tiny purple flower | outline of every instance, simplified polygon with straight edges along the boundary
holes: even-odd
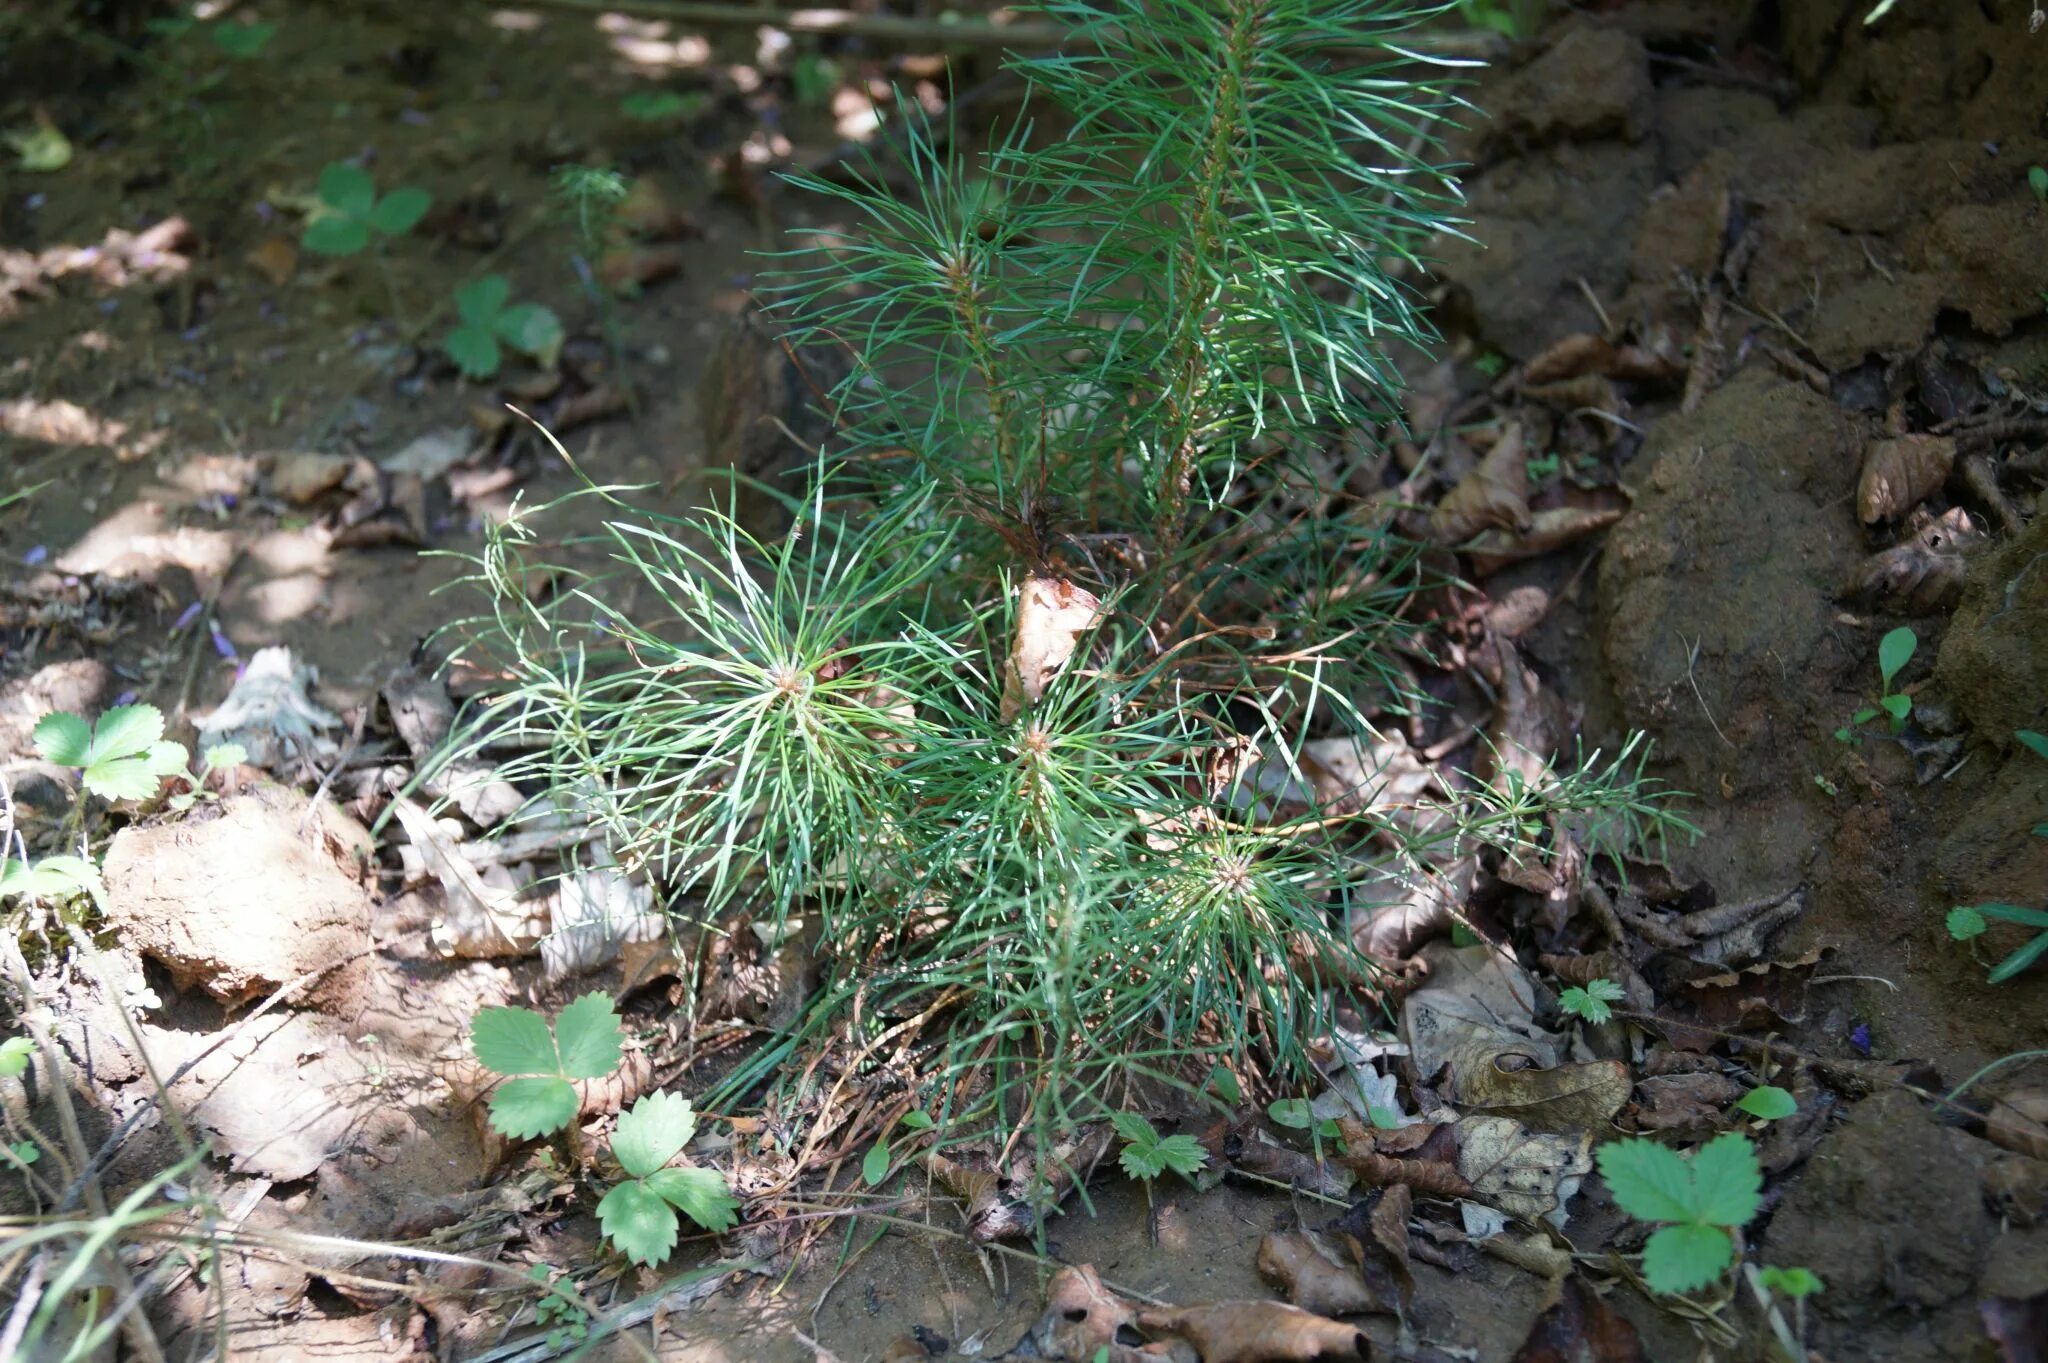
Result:
[[[179,615],[170,630],[174,634],[179,633],[190,627],[200,614],[203,608],[203,601],[195,600],[188,605]]]
[[[1849,1034],[1850,1044],[1861,1054],[1867,1057],[1871,1054],[1871,1030],[1868,1023],[1858,1023]]]
[[[32,567],[39,566],[48,560],[49,554],[48,546],[43,545],[36,545],[25,552],[22,556],[22,562],[25,566]]]
[[[138,692],[133,689],[128,689],[119,693],[112,702],[113,706],[118,707],[133,704],[138,698]]]
[[[232,642],[220,629],[217,622],[209,621],[208,626],[214,648],[221,658],[232,660],[237,658],[237,652]]]

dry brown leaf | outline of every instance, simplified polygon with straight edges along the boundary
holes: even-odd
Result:
[[[1256,1262],[1259,1272],[1277,1285],[1294,1305],[1323,1316],[1340,1316],[1397,1310],[1394,1304],[1380,1300],[1369,1289],[1357,1265],[1340,1260],[1338,1251],[1312,1232],[1271,1232],[1260,1241]]]
[[[634,179],[626,195],[611,210],[611,223],[625,234],[651,241],[670,241],[696,236],[699,230],[694,218],[676,205],[661,183],[651,176],[641,175]]]
[[[263,239],[247,253],[245,260],[252,269],[274,286],[281,287],[288,283],[295,272],[299,257],[297,247],[288,237],[272,236]]]
[[[1931,520],[1906,539],[1864,560],[1849,588],[1861,601],[1918,615],[1939,613],[1953,607],[1960,598],[1967,575],[1967,551],[1984,537],[1964,509],[1956,507]]]
[[[1636,1083],[1637,1110],[1635,1119],[1638,1130],[1681,1133],[1704,1136],[1720,1129],[1723,1111],[1744,1094],[1743,1086],[1714,1070],[1693,1073],[1645,1076]]]
[[[1410,1257],[1409,1220],[1413,1210],[1413,1194],[1409,1184],[1396,1183],[1370,1193],[1329,1228],[1343,1238],[1373,1298],[1390,1304],[1381,1309],[1402,1315],[1415,1290]]]
[[[1581,1132],[1575,1136],[1535,1133],[1511,1118],[1478,1114],[1459,1121],[1458,1169],[1473,1185],[1473,1198],[1526,1221],[1561,1216],[1563,1206],[1592,1168],[1590,1133]]]
[[[1514,1358],[1514,1363],[1640,1363],[1644,1356],[1637,1330],[1576,1273],[1557,1284],[1552,1301],[1538,1317]]]
[[[670,245],[641,246],[619,245],[605,250],[599,259],[597,274],[607,288],[618,294],[630,294],[639,289],[681,274],[685,263],[685,255],[681,248]]]
[[[2048,1089],[2032,1088],[2012,1092],[1995,1102],[1985,1121],[1985,1136],[1994,1143],[2008,1150],[2048,1161]]]
[[[1546,508],[1531,513],[1525,527],[1516,530],[1492,529],[1479,534],[1463,546],[1470,558],[1475,577],[1488,577],[1506,565],[1554,551],[1617,523],[1627,510],[1625,495],[1617,491],[1604,505],[1574,505]]]
[[[1883,439],[1868,446],[1858,487],[1858,511],[1865,524],[1898,518],[1940,487],[1954,466],[1957,442],[1951,437],[1916,434]]]
[[[882,1357],[881,1363],[923,1363],[932,1356],[915,1335],[906,1334],[898,1336],[890,1342]]]
[[[1615,359],[1615,349],[1606,339],[1596,334],[1575,333],[1561,338],[1529,361],[1523,371],[1524,384],[1545,384],[1589,374],[1603,374]]]
[[[1524,385],[1523,396],[1570,414],[1591,411],[1618,417],[1625,406],[1613,382],[1602,374],[1587,373],[1555,382]],[[1603,441],[1610,440],[1619,427],[1610,422],[1599,422],[1598,427]]]
[[[1081,635],[1096,623],[1103,612],[1100,600],[1091,593],[1067,580],[1035,576],[1027,577],[1021,589],[1011,652],[1005,665],[1001,715],[1005,721],[1016,718],[1028,704],[1037,702],[1076,650]]]
[[[1238,1301],[1183,1308],[1142,1311],[1137,1322],[1146,1330],[1177,1335],[1193,1346],[1201,1363],[1341,1363],[1345,1360],[1369,1361],[1373,1354],[1372,1342],[1362,1330],[1282,1303],[1266,1301]]]
[[[1486,1251],[1537,1276],[1553,1280],[1561,1279],[1571,1271],[1573,1264],[1571,1253],[1540,1233],[1532,1232],[1526,1235],[1496,1234],[1480,1242]]]
[[[1079,1363],[1091,1363],[1099,1357],[1110,1363],[1158,1363],[1159,1352],[1120,1344],[1117,1333],[1132,1327],[1138,1317],[1132,1305],[1105,1287],[1091,1264],[1061,1268],[1049,1286],[1046,1309],[1028,1336],[1042,1358]]]
[[[1528,523],[1526,456],[1524,436],[1520,423],[1509,423],[1477,468],[1451,487],[1428,517],[1428,534],[1437,543],[1456,545],[1493,526],[1519,530]]]
[[[1368,867],[1354,887],[1349,928],[1352,944],[1364,954],[1386,961],[1404,960],[1428,941],[1449,935],[1457,912],[1470,897],[1477,874],[1477,858],[1469,856],[1440,871],[1412,863],[1389,862]]]
[[[1598,1128],[1611,1121],[1628,1099],[1633,1085],[1628,1067],[1620,1061],[1598,1061],[1543,1068],[1526,1065],[1527,1058],[1508,1053],[1495,1053],[1484,1064],[1459,1072],[1455,1061],[1460,1104],[1469,1109],[1515,1118],[1534,1132],[1566,1132]]]

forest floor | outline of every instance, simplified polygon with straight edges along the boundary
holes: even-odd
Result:
[[[570,9],[267,5],[276,33],[249,58],[186,34],[107,61],[103,93],[64,82],[5,112],[62,128],[69,164],[0,180],[0,496],[0,614],[0,737],[13,819],[33,840],[62,826],[73,791],[29,741],[42,716],[147,701],[188,741],[252,674],[307,722],[189,812],[137,819],[110,840],[102,974],[59,949],[31,955],[89,1148],[136,1119],[100,1182],[113,1202],[178,1157],[151,1079],[193,1061],[169,1101],[213,1153],[187,1173],[241,1227],[371,1241],[360,1253],[230,1254],[218,1274],[171,1274],[150,1315],[168,1357],[185,1358],[224,1321],[239,1358],[543,1358],[528,1293],[483,1294],[473,1272],[373,1252],[392,1239],[565,1271],[601,1306],[640,1300],[667,1280],[608,1259],[573,1170],[488,1136],[462,1054],[478,1007],[613,993],[662,1071],[697,1035],[648,961],[449,957],[446,859],[489,844],[386,813],[447,724],[435,632],[479,604],[450,591],[485,522],[577,484],[508,402],[550,427],[589,475],[678,514],[703,500],[725,402],[774,414],[788,397],[699,384],[744,303],[756,251],[821,213],[772,177],[777,165],[827,166],[868,127],[866,81],[937,85],[939,60],[709,31]],[[1598,953],[1673,1024],[1654,1053],[1633,1052],[1622,1128],[1684,1142],[1727,1127],[1742,1089],[1768,1077],[1800,1105],[1758,1138],[1768,1182],[1749,1257],[1821,1276],[1797,1323],[1816,1358],[2040,1360],[2048,1321],[2048,1091],[2025,1063],[1998,1068],[1949,1105],[1926,1100],[2047,1039],[2048,967],[1985,980],[2035,930],[2000,921],[1967,944],[1944,928],[1955,905],[2048,906],[2048,762],[2015,736],[2048,723],[2048,189],[2046,32],[2029,38],[2026,4],[1919,5],[1866,29],[1859,5],[1664,1],[1583,6],[1504,53],[1471,94],[1484,116],[1456,136],[1473,226],[1427,283],[1448,343],[1408,361],[1408,436],[1349,443],[1368,480],[1438,506],[1460,485],[1507,505],[1445,624],[1447,664],[1422,682],[1457,712],[1489,665],[1528,741],[1612,749],[1639,729],[1701,835],[1614,904],[1614,940],[1538,910],[1557,869],[1489,870],[1461,911],[1544,981]],[[795,1360],[1002,1356],[1046,1311],[1046,1263],[1028,1239],[991,1250],[921,1178],[895,1185],[886,1218],[751,1219],[721,1243],[699,1236],[665,1272],[699,1273],[601,1357]],[[1563,1229],[1498,1245],[1444,1202],[1414,1226],[1411,1300],[1360,1325],[1392,1358],[1772,1358],[1769,1322],[1745,1289],[1713,1311],[1641,1292],[1619,1266],[1642,1238],[1583,1168],[1547,1183]],[[1337,1214],[1299,1181],[1130,1184],[1108,1167],[1050,1228],[1045,1254],[1158,1304],[1263,1300],[1262,1241]],[[559,363],[465,381],[439,347],[461,286],[489,272],[566,323]],[[349,257],[301,251],[298,211],[331,161],[434,195],[412,232]],[[562,204],[560,166],[612,166],[634,178],[630,234],[595,240]],[[979,121],[1009,97],[989,57],[954,61]],[[752,1024],[776,1016],[793,981],[749,979],[730,1011]],[[1904,625],[1919,646],[1886,688],[1878,640]],[[1889,688],[1911,699],[1904,727],[1853,719]],[[1439,728],[1407,737],[1433,763],[1471,761]],[[0,1212],[49,1209],[10,1172]],[[727,975],[774,976],[780,961],[731,959]],[[8,1111],[54,1131],[48,1096]],[[314,971],[267,1012],[249,1007]]]

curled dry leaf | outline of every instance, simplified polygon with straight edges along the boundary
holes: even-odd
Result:
[[[1456,1143],[1452,1127],[1417,1124],[1391,1131],[1372,1128],[1349,1116],[1338,1118],[1344,1149],[1337,1159],[1356,1173],[1361,1183],[1375,1188],[1403,1185],[1423,1195],[1447,1199],[1471,1197],[1472,1185],[1456,1166]]]
[[[1549,1306],[1540,1314],[1514,1358],[1514,1363],[1641,1363],[1644,1353],[1636,1328],[1620,1315],[1580,1276],[1574,1273],[1557,1283]]]
[[[2005,1149],[2048,1161],[2048,1089],[2031,1088],[2012,1092],[1995,1102],[1985,1120],[1985,1137]]]
[[[1095,624],[1102,613],[1101,601],[1090,592],[1064,579],[1028,576],[1021,589],[1011,652],[1005,666],[1000,715],[1006,720],[1015,718],[1028,704],[1037,702],[1076,650],[1080,636]]]
[[[1362,1330],[1282,1303],[1266,1301],[1238,1301],[1183,1308],[1142,1311],[1137,1318],[1140,1326],[1148,1331],[1176,1335],[1192,1345],[1201,1363],[1340,1363],[1369,1360],[1373,1352],[1371,1340]]]
[[[1520,423],[1510,423],[1477,467],[1450,489],[1427,518],[1430,539],[1443,544],[1461,544],[1480,531],[1493,527],[1520,529],[1528,523],[1526,456],[1524,436]]]
[[[1898,518],[1943,485],[1954,465],[1957,449],[1956,441],[1950,437],[1916,434],[1876,441],[1867,448],[1858,488],[1858,511],[1866,525]]]
[[[1543,1068],[1530,1064],[1527,1057],[1504,1051],[1467,1066],[1458,1078],[1459,1101],[1466,1109],[1515,1118],[1533,1132],[1569,1132],[1599,1128],[1610,1122],[1628,1100],[1633,1085],[1628,1067],[1620,1061],[1598,1061]],[[1454,1074],[1458,1074],[1458,1061],[1453,1061]]]
[[[1480,1114],[1463,1119],[1457,1126],[1459,1137],[1458,1168],[1473,1185],[1473,1198],[1530,1222],[1546,1218],[1561,1226],[1564,1219],[1564,1206],[1592,1167],[1590,1134],[1537,1134],[1511,1118]]]
[[[1272,1142],[1254,1123],[1247,1123],[1244,1129],[1225,1136],[1224,1153],[1230,1166],[1256,1176],[1326,1196],[1341,1198],[1347,1195],[1352,1181],[1346,1173],[1291,1147]]]
[[[1343,1261],[1340,1252],[1321,1237],[1307,1231],[1268,1233],[1260,1243],[1256,1261],[1259,1272],[1279,1287],[1294,1305],[1323,1316],[1339,1316],[1396,1311],[1396,1304],[1380,1300],[1369,1288],[1357,1264]]]
[[[1118,1333],[1130,1331],[1138,1318],[1132,1305],[1104,1286],[1091,1264],[1061,1268],[1049,1286],[1046,1310],[1028,1334],[1027,1342],[1036,1348],[1039,1358],[1077,1363],[1157,1363],[1159,1354],[1120,1343]]]
[[[1525,367],[1523,376],[1524,384],[1546,384],[1590,374],[1604,374],[1615,359],[1615,349],[1604,337],[1588,333],[1575,333],[1561,338],[1529,361]]]
[[[1380,863],[1366,869],[1353,891],[1349,930],[1354,946],[1365,954],[1386,961],[1403,960],[1433,938],[1449,936],[1457,912],[1470,897],[1477,874],[1477,858],[1469,856],[1440,871],[1409,861]]]
[[[1592,412],[1618,417],[1625,405],[1612,381],[1600,374],[1589,373],[1556,382],[1524,385],[1523,395],[1567,413]],[[1602,421],[1597,424],[1603,441],[1609,441],[1620,428],[1612,422]]]
[[[1413,1194],[1409,1184],[1397,1183],[1369,1193],[1328,1228],[1342,1238],[1374,1299],[1389,1303],[1384,1309],[1397,1314],[1403,1313],[1415,1290],[1410,1257],[1409,1221],[1413,1208]]]
[[[1864,560],[1850,585],[1850,593],[1866,604],[1900,610],[1910,614],[1933,614],[1952,608],[1960,599],[1967,575],[1967,551],[1982,540],[1982,533],[1964,510],[1957,506],[1928,521],[1907,539]]]
[[[1531,514],[1523,527],[1514,530],[1492,529],[1475,536],[1464,546],[1476,577],[1488,577],[1504,566],[1553,551],[1605,529],[1619,521],[1628,509],[1626,495],[1616,488],[1605,494],[1599,504],[1544,508]]]
[[[1671,1132],[1703,1137],[1719,1130],[1724,1110],[1746,1092],[1740,1084],[1715,1070],[1689,1073],[1645,1076],[1636,1085],[1636,1126],[1641,1131]]]

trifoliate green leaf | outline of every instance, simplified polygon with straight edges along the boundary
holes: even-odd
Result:
[[[1799,1109],[1795,1098],[1786,1090],[1778,1086],[1764,1085],[1751,1090],[1735,1104],[1741,1110],[1764,1121],[1777,1120],[1794,1115]]]
[[[1155,1128],[1146,1118],[1136,1113],[1116,1112],[1110,1115],[1109,1119],[1114,1130],[1127,1142],[1148,1145],[1156,1143],[1159,1138]]]
[[[308,223],[301,237],[301,247],[316,254],[342,256],[359,253],[369,245],[371,230],[361,221],[336,213],[316,217]]]
[[[576,1117],[579,1101],[573,1085],[559,1077],[527,1076],[506,1080],[493,1094],[490,1104],[490,1125],[501,1134],[516,1139],[531,1139],[550,1134],[567,1126]]]
[[[619,1184],[606,1193],[598,1205],[597,1212],[602,1231],[613,1246],[630,1260],[645,1265],[659,1264],[671,1254],[677,1241],[678,1225],[675,1210],[644,1181],[634,1180]]]
[[[601,993],[590,993],[579,998],[563,1009],[556,1020],[555,1031],[558,1039],[562,1074],[571,1079],[596,1079],[609,1074],[619,1065],[623,1048],[619,1017],[609,996]]]
[[[41,1153],[40,1148],[30,1141],[19,1141],[7,1147],[9,1154],[23,1166],[31,1165],[40,1159]]]
[[[1157,1148],[1133,1143],[1125,1146],[1119,1157],[1119,1163],[1129,1177],[1142,1181],[1149,1181],[1156,1178],[1164,1171],[1165,1163]]]
[[[466,323],[452,328],[443,339],[444,349],[464,376],[472,379],[485,380],[497,374],[503,362],[499,345],[492,331],[481,325]]]
[[[497,317],[496,328],[498,336],[515,349],[531,357],[544,368],[552,367],[566,338],[561,322],[553,311],[541,304],[527,303],[508,308]]]
[[[892,1154],[886,1139],[876,1141],[869,1149],[863,1159],[861,1172],[864,1183],[870,1187],[879,1186],[888,1176],[892,1163]]]
[[[1956,906],[1949,911],[1945,919],[1946,930],[1952,939],[1958,941],[1967,941],[1983,935],[1988,929],[1988,921],[1979,909],[1971,906]]]
[[[1650,1140],[1631,1138],[1602,1145],[1595,1156],[1602,1176],[1620,1209],[1639,1220],[1651,1223],[1694,1220],[1692,1178],[1685,1161],[1675,1152]]]
[[[48,715],[36,725],[32,733],[32,740],[37,751],[44,760],[58,766],[83,768],[90,759],[91,727],[80,716],[59,712]]]
[[[337,212],[352,218],[362,218],[371,211],[376,198],[374,181],[367,171],[347,163],[334,162],[324,168],[317,182],[317,196]]]
[[[1623,992],[1611,981],[1596,979],[1584,987],[1567,988],[1560,996],[1560,1006],[1567,1014],[1580,1017],[1596,1025],[1607,1022],[1612,1017],[1611,1000],[1620,998]],[[1612,994],[1607,993],[1598,986],[1605,986],[1614,990]]]
[[[1737,1132],[1725,1132],[1700,1149],[1691,1159],[1692,1203],[1695,1218],[1714,1226],[1741,1227],[1755,1216],[1760,1205],[1762,1176],[1755,1149],[1748,1138]]]
[[[426,190],[416,187],[407,186],[396,188],[379,200],[367,216],[370,224],[387,236],[400,236],[410,231],[426,215],[432,204],[432,197]]]
[[[492,326],[509,299],[511,288],[510,281],[501,274],[487,274],[457,289],[454,295],[458,315],[466,322],[485,327]]]
[[[645,1179],[647,1186],[706,1230],[721,1232],[736,1224],[740,1202],[731,1195],[723,1177],[711,1169],[688,1167],[662,1169]]]
[[[516,1007],[493,1007],[480,1010],[472,1019],[471,1039],[478,1061],[499,1075],[557,1075],[562,1068],[554,1037],[544,1019],[532,1010]]]
[[[27,1037],[16,1036],[0,1041],[0,1077],[12,1077],[21,1075],[26,1071],[35,1047],[33,1042]]]
[[[1194,1136],[1183,1133],[1167,1137],[1158,1143],[1156,1151],[1164,1167],[1190,1179],[1208,1164],[1209,1153]]]
[[[1645,1245],[1642,1261],[1643,1276],[1654,1292],[1669,1294],[1691,1291],[1715,1281],[1733,1261],[1733,1243],[1726,1231],[1711,1226],[1691,1224],[1664,1227],[1653,1234]]]
[[[695,1133],[696,1118],[689,1100],[670,1092],[655,1092],[643,1096],[627,1111],[620,1115],[612,1141],[612,1154],[629,1175],[641,1179],[665,1166],[684,1148]]]

